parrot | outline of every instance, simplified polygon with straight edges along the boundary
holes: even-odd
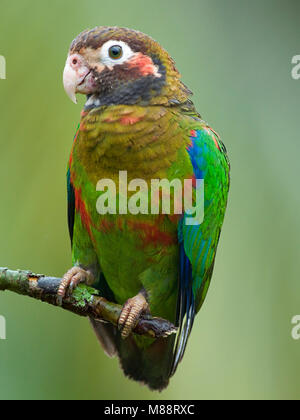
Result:
[[[159,392],[167,387],[183,357],[196,315],[204,303],[212,277],[218,243],[227,205],[230,180],[230,166],[226,149],[219,135],[204,121],[191,100],[192,93],[182,81],[173,59],[161,45],[148,35],[136,30],[119,27],[98,26],[84,31],[73,40],[69,49],[63,74],[64,89],[73,102],[77,103],[76,94],[83,94],[85,99],[79,125],[73,142],[67,172],[68,220],[72,254],[72,267],[63,277],[57,293],[59,303],[81,283],[97,288],[102,296],[122,307],[117,326],[89,318],[104,352],[110,357],[118,356],[124,375]],[[168,180],[171,186],[174,179],[191,186],[192,203],[196,203],[198,187],[197,180],[203,180],[203,217],[198,223],[191,219],[191,208],[174,211],[179,199],[172,187],[164,196],[160,190],[156,196],[156,212],[142,204],[152,186],[153,180]],[[177,327],[177,332],[166,337],[154,338],[138,335],[132,332],[143,315],[165,318]],[[96,203],[109,190],[99,188],[100,180],[109,180],[114,186],[116,205],[112,202],[102,211]],[[127,198],[134,199],[137,211],[130,212],[123,206],[125,193],[121,188],[120,174],[126,172],[128,184]],[[143,193],[129,185],[132,180],[141,180],[149,189]],[[162,198],[169,197],[172,209],[162,211]]]

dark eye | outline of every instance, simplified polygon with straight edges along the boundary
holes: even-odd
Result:
[[[113,59],[118,59],[122,57],[123,53],[122,47],[118,45],[115,45],[109,48],[109,57]]]

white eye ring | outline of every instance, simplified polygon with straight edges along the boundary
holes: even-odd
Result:
[[[113,66],[117,64],[121,64],[125,62],[129,59],[135,54],[131,49],[128,44],[122,41],[112,40],[105,42],[102,47],[100,53],[100,59],[103,64],[109,66],[109,67]],[[114,59],[109,56],[109,49],[113,46],[120,46],[122,49],[122,54],[120,58]]]

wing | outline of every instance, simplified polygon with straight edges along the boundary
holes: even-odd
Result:
[[[68,209],[68,224],[70,239],[71,239],[71,243],[72,245],[73,237],[74,220],[75,214],[75,195],[73,186],[71,182],[70,175],[70,168],[68,168],[67,175],[67,189]]]
[[[174,374],[179,363],[183,357],[189,335],[191,331],[195,315],[199,310],[203,303],[211,280],[217,247],[226,208],[229,185],[229,165],[225,147],[216,133],[208,127],[190,131],[191,143],[187,150],[194,170],[194,177],[199,180],[204,179],[204,219],[200,225],[188,225],[189,215],[185,213],[179,224],[178,230],[180,249],[179,292],[177,312],[177,319],[178,331],[173,360],[172,374]]]
[[[73,237],[74,222],[75,216],[75,195],[74,188],[72,184],[70,170],[72,159],[73,148],[72,147],[67,173],[67,189],[68,211],[67,210],[68,217],[68,223],[69,233],[71,241],[72,245]],[[73,142],[73,147],[79,132],[79,126],[78,126]]]

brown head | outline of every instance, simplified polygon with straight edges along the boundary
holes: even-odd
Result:
[[[155,104],[171,105],[185,102],[191,93],[180,80],[180,75],[175,67],[174,62],[167,52],[155,40],[140,32],[126,28],[110,27],[97,27],[91,30],[84,31],[71,44],[64,72],[64,87],[71,99],[76,103],[76,93],[86,94],[88,98],[85,109],[89,109],[104,105],[118,105],[122,104],[131,105],[137,104],[141,106]]]

